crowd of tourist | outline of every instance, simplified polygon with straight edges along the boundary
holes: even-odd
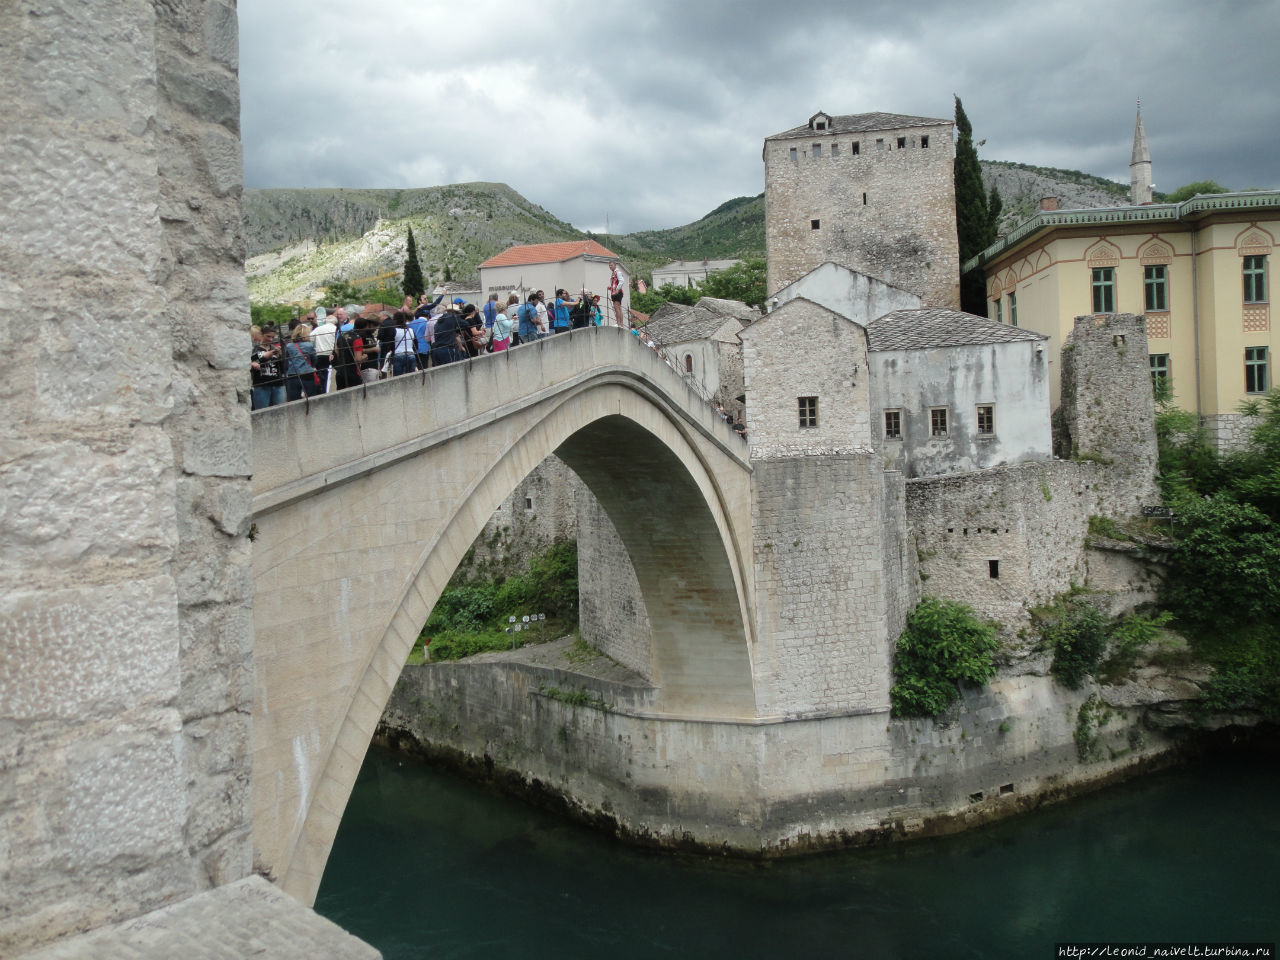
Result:
[[[499,294],[492,294],[481,309],[457,296],[447,304],[443,294],[432,299],[425,292],[416,304],[407,296],[399,309],[350,315],[343,306],[329,311],[322,306],[282,328],[270,323],[251,327],[252,406],[255,410],[472,358],[488,352],[500,352],[575,329],[606,323],[599,296],[585,292],[576,298],[560,288],[550,302],[541,290],[531,292],[523,303],[513,292],[503,304]],[[646,333],[633,329],[632,333],[680,374],[680,368]],[[745,427],[716,405],[718,415],[745,437]],[[612,311],[622,326],[620,309]]]
[[[531,292],[523,303],[511,293],[504,304],[496,293],[480,309],[458,297],[446,304],[423,293],[416,305],[409,296],[398,310],[351,316],[342,306],[330,312],[323,307],[280,328],[270,323],[251,328],[252,406],[257,409],[471,358],[485,352],[499,352],[576,328],[601,325],[605,320],[597,297],[586,293],[575,298],[561,288],[549,303],[542,290]]]

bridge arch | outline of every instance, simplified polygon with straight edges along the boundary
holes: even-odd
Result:
[[[254,502],[261,546],[255,545],[255,627],[258,642],[254,737],[255,857],[283,888],[308,903],[313,899],[343,810],[373,731],[418,632],[456,567],[492,513],[524,477],[553,452],[565,460],[602,504],[630,554],[650,616],[655,686],[653,710],[678,716],[748,718],[757,715],[752,668],[749,475],[744,446],[672,370],[623,331],[605,330],[579,332],[519,350],[329,398],[255,418],[255,456],[274,457]],[[320,588],[303,591],[319,607],[299,628],[276,602],[281,574],[300,556],[323,572]],[[466,397],[452,416],[436,415],[432,431],[414,437],[412,417],[398,431],[387,427],[426,390],[438,403]],[[336,421],[359,422],[362,451],[344,463],[337,448],[316,459]],[[334,515],[356,525],[350,538],[332,530]]]

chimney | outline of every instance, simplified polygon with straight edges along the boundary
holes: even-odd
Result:
[[[1050,212],[1059,210],[1059,203],[1057,198],[1052,196],[1041,197],[1039,208],[1042,212]]]

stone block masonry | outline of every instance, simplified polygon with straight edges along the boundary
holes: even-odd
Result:
[[[950,127],[944,120],[854,134],[838,134],[831,129],[806,131],[811,135],[770,137],[764,143],[768,291],[772,294],[828,260],[918,294],[926,306],[959,309],[959,271]],[[903,122],[925,118],[901,118]]]
[[[111,4],[46,0],[6,5],[0,16],[0,124],[6,132],[0,176],[0,299],[5,353],[22,359],[0,385],[7,414],[1,427],[5,564],[0,571],[0,841],[0,955],[8,956],[61,937],[140,914],[250,874],[248,729],[253,669],[248,530],[250,441],[247,399],[248,304],[242,265],[236,7],[221,0],[125,0]]]
[[[1115,491],[1131,509],[1125,512],[1137,514],[1142,505],[1161,502],[1154,480],[1158,454],[1153,426],[1154,403],[1149,372],[1148,345],[1144,317],[1132,314],[1103,314],[1079,316],[1062,349],[1062,393],[1059,434],[1055,439],[1055,452],[1064,457],[1095,459],[1114,467],[1112,474],[1130,480],[1126,487]]]

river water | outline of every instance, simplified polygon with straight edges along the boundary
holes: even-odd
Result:
[[[811,858],[759,864],[668,855],[632,849],[574,824],[386,751],[373,749],[365,763],[343,819],[316,903],[318,911],[383,951],[384,958],[713,958],[1051,958],[1058,941],[1269,941],[1280,938],[1280,773],[1273,757],[1218,756],[958,836]]]

